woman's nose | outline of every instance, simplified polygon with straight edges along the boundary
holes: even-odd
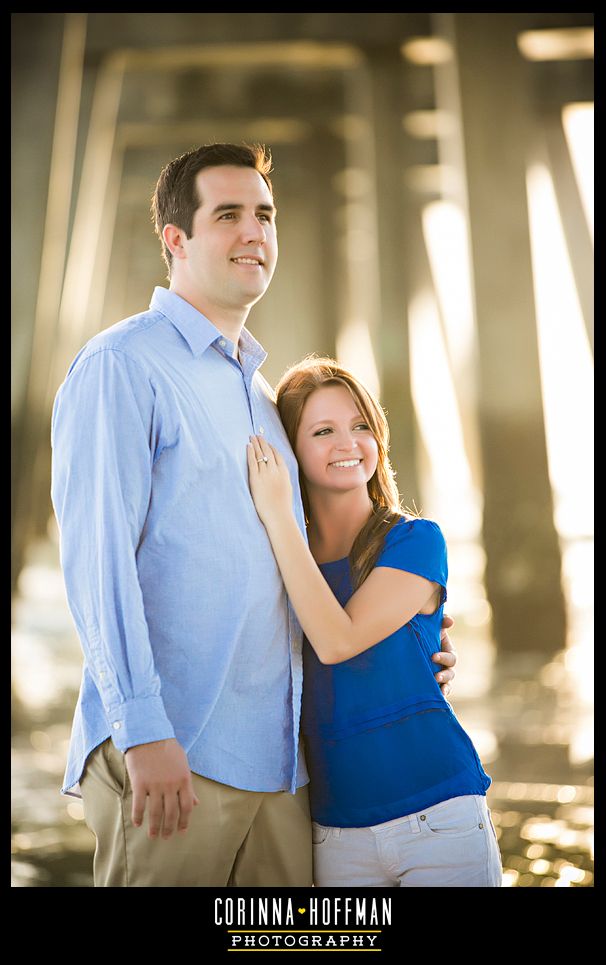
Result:
[[[350,434],[344,433],[337,441],[337,448],[346,450],[350,450],[356,448],[356,441],[354,437]]]

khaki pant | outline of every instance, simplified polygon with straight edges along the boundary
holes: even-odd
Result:
[[[143,825],[136,829],[132,824],[132,793],[123,755],[109,738],[90,754],[80,783],[86,823],[95,835],[94,887],[226,887],[309,887],[312,883],[312,858],[311,827],[307,786],[298,789],[295,795],[285,792],[254,792],[233,788],[192,773],[193,788],[200,802],[192,811],[187,833],[174,833],[171,838],[150,840],[147,835],[148,817],[146,812]]]

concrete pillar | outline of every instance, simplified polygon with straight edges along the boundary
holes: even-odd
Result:
[[[548,473],[540,380],[525,180],[527,152],[532,124],[526,67],[517,48],[517,33],[529,25],[522,14],[461,13],[435,15],[435,32],[452,42],[456,59],[438,69],[449,73],[438,85],[439,106],[451,110],[457,98],[462,135],[462,159],[470,235],[479,355],[479,410],[484,486],[483,538],[487,556],[486,587],[493,614],[494,637],[499,651],[557,651],[565,646],[565,611],[561,583],[561,560],[557,534],[554,527],[552,493]]]
[[[343,166],[343,144],[324,124],[310,120],[310,135],[293,144],[277,142],[272,145],[275,172],[271,175],[276,199],[278,235],[280,254],[277,269],[269,289],[260,302],[251,311],[249,326],[270,354],[263,368],[263,374],[274,386],[287,366],[299,361],[308,353],[335,356],[335,342],[339,321],[342,270],[338,257],[335,234],[338,202],[333,180]]]
[[[381,386],[381,401],[387,412],[391,435],[391,461],[397,475],[397,483],[405,503],[419,502],[420,488],[416,468],[416,433],[410,386],[409,351],[406,307],[403,175],[404,157],[402,118],[404,98],[402,65],[398,37],[393,42],[363,47],[366,65],[358,71],[356,99],[358,108],[370,131],[366,151],[359,151],[359,161],[371,179],[372,189],[366,201],[374,222],[368,239],[373,249],[363,281],[370,289],[375,314],[369,321]]]
[[[562,124],[561,105],[545,111],[545,142],[536,145],[536,159],[549,165],[553,173],[554,185],[567,244],[567,249],[588,337],[592,350],[594,346],[594,302],[593,298],[594,276],[594,259],[593,242],[583,210],[581,198]]]
[[[37,382],[28,393],[40,273],[42,259],[60,70],[66,14],[22,13],[12,15],[12,188],[13,192],[12,269],[12,460],[12,540],[11,589],[15,587],[25,551],[33,507],[31,479],[39,440],[38,426],[43,413],[32,403],[39,395]],[[40,334],[48,349],[52,347],[52,318],[44,317],[49,331]]]

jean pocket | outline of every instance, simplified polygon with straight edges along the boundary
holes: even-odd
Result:
[[[469,836],[478,830],[482,822],[479,817],[477,804],[473,796],[463,796],[453,798],[427,809],[418,816],[420,820],[431,834],[450,838],[457,837]]]
[[[320,825],[313,821],[312,826],[312,841],[315,846],[325,842],[330,832],[330,828]]]
[[[497,850],[500,856],[500,848],[498,836],[493,822],[490,810],[487,807],[486,811],[489,827],[492,833]]]

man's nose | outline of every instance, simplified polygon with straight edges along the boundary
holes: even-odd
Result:
[[[252,216],[244,219],[242,223],[242,234],[243,240],[247,243],[264,243],[266,239],[265,229],[263,225],[256,216]]]

